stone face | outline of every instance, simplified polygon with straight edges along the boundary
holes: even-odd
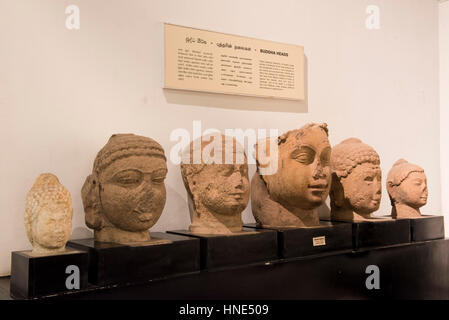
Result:
[[[251,190],[252,211],[258,225],[266,227],[298,227],[319,226],[319,220],[317,208],[324,203],[329,193],[331,178],[330,160],[331,150],[329,142],[327,125],[310,123],[299,129],[290,131],[279,137],[277,145],[263,146],[271,153],[277,151],[278,157],[272,161],[277,161],[277,169],[275,173],[270,175],[261,174],[261,167],[259,151],[261,140],[257,145],[257,171],[252,179]]]
[[[333,147],[331,159],[332,173],[332,186],[330,194],[331,204],[331,219],[341,221],[360,221],[371,219],[371,213],[379,209],[381,197],[381,178],[380,159],[377,153],[373,148],[356,138],[350,138]]]
[[[387,177],[387,189],[392,205],[392,218],[412,218],[421,216],[420,207],[424,206],[427,202],[428,193],[426,176],[422,168],[414,164],[409,163],[405,160],[399,159],[390,170]]]
[[[184,152],[181,164],[181,172],[184,184],[186,188],[191,219],[190,232],[201,234],[230,234],[242,231],[242,221],[241,214],[248,204],[249,198],[249,183],[247,159],[242,147],[235,139],[219,134],[203,137],[192,142]]]
[[[71,234],[73,210],[71,197],[69,192],[60,183],[58,179],[55,175],[48,173],[44,173],[39,176],[31,189],[28,193],[26,198],[25,221],[25,226],[28,237],[33,247],[33,253],[42,254],[47,254],[65,251],[65,246]]]
[[[161,215],[166,201],[166,191],[164,182],[167,172],[166,160],[163,148],[153,139],[132,134],[116,134],[111,136],[108,142],[100,151],[95,160],[92,174],[87,177],[82,189],[82,196],[84,207],[86,225],[94,230],[95,240],[104,242],[127,243],[149,241],[150,237],[149,230],[157,221]]]

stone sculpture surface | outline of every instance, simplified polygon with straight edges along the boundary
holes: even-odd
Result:
[[[87,177],[82,189],[82,196],[85,213],[86,225],[94,230],[95,241],[122,243],[122,244],[149,241],[150,237],[149,229],[155,224],[161,215],[166,201],[166,191],[164,182],[167,172],[166,160],[163,147],[153,139],[132,134],[116,134],[111,136],[107,144],[99,151],[94,162],[92,174]]]
[[[420,207],[424,206],[427,202],[428,192],[426,176],[423,169],[417,165],[410,163],[403,159],[399,159],[390,170],[387,177],[387,189],[392,205],[392,218],[415,218],[421,216]]]
[[[371,214],[379,209],[381,198],[381,177],[380,158],[376,151],[370,146],[355,138],[350,138],[333,147],[331,159],[332,175],[332,186],[330,194],[331,204],[331,219],[339,221],[360,221],[372,219]]]
[[[247,206],[249,199],[249,183],[247,158],[241,145],[233,138],[221,134],[217,134],[200,138],[192,142],[184,151],[181,166],[182,178],[186,189],[191,220],[189,232],[200,234],[230,234],[242,232],[242,212]]]
[[[331,154],[331,148],[328,138],[327,124],[320,124],[310,123],[299,129],[290,131],[279,137],[276,145],[268,145],[266,140],[264,147],[271,153],[276,151],[271,148],[277,148],[277,164],[277,171],[273,174],[267,175],[261,174],[261,165],[259,157],[259,151],[262,141],[257,143],[257,171],[251,181],[251,199],[253,214],[259,226],[266,227],[311,227],[320,225],[317,208],[324,203],[329,193],[331,178],[330,158]]]
[[[48,173],[44,173],[39,176],[31,189],[28,193],[26,198],[25,219],[25,226],[28,237],[33,247],[32,253],[42,254],[64,252],[66,244],[69,239],[71,233],[73,212],[71,196],[65,187],[61,185],[58,179],[55,175]]]

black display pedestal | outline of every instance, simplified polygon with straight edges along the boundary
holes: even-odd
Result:
[[[51,254],[49,255],[38,255],[34,254],[29,250],[12,252],[11,257],[11,287],[10,292],[12,297],[16,299],[27,299],[74,290],[83,289],[87,287],[88,273],[88,257],[86,253],[81,251],[68,249],[64,252]]]
[[[151,239],[156,242],[152,244],[144,244],[126,245],[103,242],[97,242],[92,239],[73,240],[68,242],[68,246],[88,252],[89,256],[89,282],[96,285],[120,284],[141,282],[175,275],[195,272],[199,272],[200,262],[200,244],[198,239],[171,234],[154,232],[156,233],[151,233]]]
[[[244,226],[258,230],[274,230],[278,233],[279,258],[291,258],[317,254],[325,252],[343,250],[352,250],[352,227],[350,223],[345,223],[325,221],[320,221],[321,226],[304,228],[266,228],[258,227],[257,224],[248,224]]]
[[[353,246],[354,250],[366,247],[383,246],[408,243],[411,241],[410,228],[410,219],[377,218],[373,218],[372,221],[354,222],[352,223],[353,231]]]
[[[410,218],[411,228],[411,241],[422,241],[429,240],[440,239],[444,238],[444,216],[423,215],[422,217],[416,218]]]
[[[201,269],[210,269],[238,265],[254,263],[264,261],[266,262],[278,259],[277,252],[278,248],[276,232],[271,230],[256,230],[249,228],[243,228],[243,232],[230,235],[216,235],[196,234],[186,230],[175,230],[166,232],[197,238],[201,241]]]
[[[353,243],[353,249],[356,250],[367,247],[383,246],[408,243],[411,241],[411,224],[409,219],[392,219],[390,216],[385,217],[373,218],[367,221],[353,222],[348,222],[340,221],[352,225]]]
[[[48,299],[145,299],[157,300],[161,299],[178,300],[211,300],[224,299],[228,300],[303,299],[449,299],[449,239],[437,240],[363,249],[349,252],[332,252],[292,259],[277,260],[271,263],[262,263],[225,268],[218,270],[208,270],[176,277],[161,279],[136,285],[124,285],[97,287],[46,297]],[[378,266],[380,289],[370,289],[366,286],[367,278],[373,275],[366,271],[368,266]],[[0,299],[9,298],[9,278],[0,278]]]

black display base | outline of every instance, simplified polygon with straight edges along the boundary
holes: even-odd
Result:
[[[270,261],[278,259],[277,252],[278,248],[276,232],[271,230],[257,230],[244,228],[243,232],[230,235],[216,235],[196,234],[186,230],[182,230],[166,231],[170,233],[199,238],[201,242],[201,269],[209,269],[253,263],[264,261]]]
[[[88,257],[86,253],[78,250],[67,249],[65,252],[51,254],[49,255],[38,255],[34,254],[29,250],[12,252],[11,257],[11,286],[10,293],[13,298],[18,299],[30,299],[42,296],[75,290],[83,289],[87,287],[88,273]],[[79,269],[71,268],[68,266],[75,266]],[[69,278],[74,277],[73,283]],[[65,284],[68,280],[69,287]],[[76,287],[72,287],[75,283]]]
[[[153,244],[143,243],[138,243],[131,245],[126,245],[111,243],[94,241],[94,239],[89,239],[73,240],[68,242],[68,246],[81,250],[87,251],[89,255],[89,282],[96,285],[101,285],[131,283],[135,283],[182,274],[198,272],[200,265],[200,244],[199,240],[193,238],[164,233],[155,232],[150,234],[152,241],[157,241]]]
[[[234,300],[327,299],[449,299],[449,239],[444,239],[365,249],[348,253],[332,252],[292,259],[277,260],[272,263],[261,263],[206,271],[134,285],[125,285],[94,287],[69,293],[49,296],[45,299],[126,299],[211,300],[223,299]],[[9,299],[9,278],[0,278],[0,299]],[[372,284],[374,276],[373,271],[369,272],[369,266],[377,266],[379,271],[378,276],[379,284],[378,289],[366,287],[367,282]]]
[[[444,217],[442,216],[423,215],[422,217],[418,218],[414,218],[410,219],[411,229],[411,240],[415,242],[418,241],[424,241],[444,238]]]
[[[278,233],[279,258],[291,258],[317,254],[325,252],[343,250],[352,250],[352,226],[348,223],[321,221],[321,226],[304,228],[266,228],[258,227],[257,224],[246,224],[245,227],[252,228],[256,228],[256,230],[274,230]]]
[[[373,220],[360,222],[352,222],[353,232],[353,249],[356,250],[366,247],[383,246],[408,243],[411,241],[410,228],[410,219],[375,218],[371,219]]]

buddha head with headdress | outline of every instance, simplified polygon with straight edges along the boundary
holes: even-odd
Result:
[[[61,184],[55,175],[48,173],[44,173],[39,176],[31,189],[28,193],[26,199],[25,220],[25,224],[27,235],[33,247],[33,252],[38,253],[47,253],[60,252],[65,250],[65,246],[71,234],[73,210],[71,196],[67,189]]]
[[[94,162],[92,174],[87,177],[82,189],[82,196],[85,213],[85,220],[88,227],[94,229],[95,241],[123,243],[146,241],[150,240],[149,230],[157,221],[161,215],[166,201],[166,191],[164,182],[167,172],[166,160],[163,148],[153,139],[132,134],[116,134],[111,136],[107,144],[99,151]]]
[[[399,159],[390,170],[387,177],[387,190],[391,201],[393,218],[407,218],[420,217],[421,215],[419,208],[425,205],[427,202],[428,193],[426,176],[423,169],[417,165],[410,163],[403,159]]]
[[[247,158],[242,147],[234,138],[220,134],[214,134],[209,136],[204,136],[194,141],[184,150],[181,165],[181,174],[187,193],[191,222],[189,229],[192,233],[205,234],[230,234],[242,231],[242,212],[247,206],[249,199],[249,184]]]
[[[327,124],[309,123],[298,129],[289,131],[279,137],[277,143],[270,143],[267,148],[267,140],[262,140],[257,143],[257,171],[254,175],[251,182],[251,191],[252,211],[258,225],[266,227],[310,227],[319,225],[318,207],[324,203],[329,193],[331,178],[330,162],[331,148],[328,138],[328,131]],[[262,173],[261,153],[276,154],[274,167],[278,170],[269,174]],[[260,149],[265,151],[260,153]]]
[[[331,159],[332,175],[332,185],[330,193],[331,205],[331,219],[345,221],[360,221],[372,218],[371,213],[379,209],[381,198],[381,177],[380,158],[376,151],[370,146],[355,138],[350,138],[343,141],[339,144],[333,147]]]

